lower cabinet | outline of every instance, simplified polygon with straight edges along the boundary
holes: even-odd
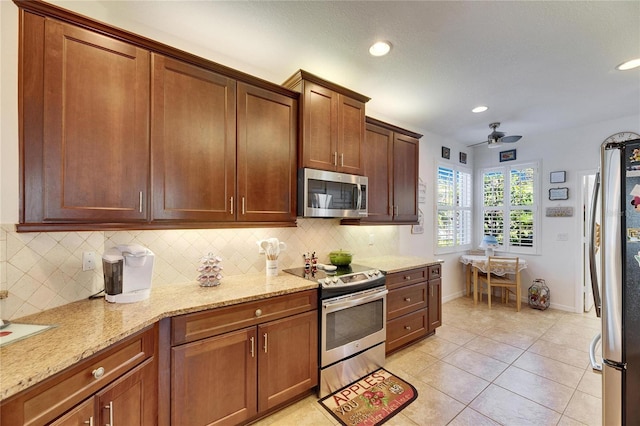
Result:
[[[318,384],[317,341],[318,336],[317,311],[317,292],[313,290],[194,314],[186,315],[172,319],[171,378],[171,425],[235,425],[257,417],[282,404],[292,400],[314,388]],[[174,343],[200,336],[204,333],[189,334],[188,330],[203,330],[211,336],[176,345]],[[229,325],[247,326],[228,332]]]
[[[441,281],[440,277],[441,265],[436,264],[425,267],[413,269],[387,274],[386,280],[389,291],[387,302],[387,330],[386,353],[389,354],[434,333],[436,328],[441,325]]]
[[[78,425],[103,425],[152,426],[158,423],[158,409],[157,366],[155,352],[157,330],[155,326],[128,338],[58,374],[2,402],[0,413],[0,425],[39,425],[52,424],[57,426]]]

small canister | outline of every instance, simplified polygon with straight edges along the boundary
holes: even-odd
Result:
[[[528,290],[528,302],[530,307],[541,310],[546,310],[550,305],[550,290],[546,284],[545,279],[535,279],[531,285]]]

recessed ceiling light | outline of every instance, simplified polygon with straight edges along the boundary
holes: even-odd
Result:
[[[369,49],[369,53],[373,56],[383,56],[387,54],[391,49],[391,45],[389,42],[385,41],[381,41],[374,43]]]
[[[487,111],[489,109],[487,106],[481,105],[472,109],[472,112],[475,113],[479,113]]]
[[[640,67],[640,58],[635,58],[637,59],[630,60],[623,63],[617,66],[616,69],[621,71],[630,70],[635,68]]]

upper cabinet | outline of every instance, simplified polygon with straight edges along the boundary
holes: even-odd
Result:
[[[365,127],[365,104],[369,98],[338,85],[331,83],[303,70],[299,70],[282,85],[301,93],[300,110],[300,138],[299,167],[303,167],[363,175]]]
[[[298,93],[155,42],[93,21],[43,2],[17,2],[20,7],[20,61],[21,195],[19,231],[90,229],[151,229],[191,227],[268,226],[294,226],[296,218],[296,189]],[[23,8],[36,8],[34,14]]]
[[[41,33],[24,32],[23,51],[33,73],[23,73],[23,89],[24,171],[26,203],[24,210],[26,222],[146,220],[148,214],[149,180],[149,102],[149,52],[125,43],[54,20],[44,20],[28,16],[24,24],[31,30],[45,30]],[[36,52],[28,51],[26,43],[40,37]]]
[[[364,174],[368,177],[369,191],[368,217],[356,220],[342,220],[346,224],[378,224],[398,223],[415,224],[418,220],[418,190],[419,140],[421,135],[369,117],[367,117],[364,162]]]
[[[236,81],[220,74],[154,53],[152,77],[152,111],[151,128],[153,176],[153,220],[228,221],[235,220],[231,203],[235,194],[236,154]]]

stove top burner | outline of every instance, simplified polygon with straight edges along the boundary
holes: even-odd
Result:
[[[320,295],[321,299],[347,294],[367,289],[385,285],[386,279],[384,273],[380,271],[366,266],[353,264],[346,267],[340,267],[335,271],[326,271],[318,269],[317,271],[313,272],[302,267],[298,268],[286,269],[283,271],[291,274],[296,275],[309,280],[318,282],[320,286]]]

